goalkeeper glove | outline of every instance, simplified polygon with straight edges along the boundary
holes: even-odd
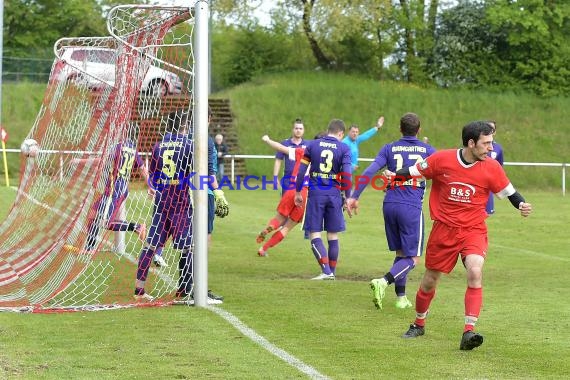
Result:
[[[218,217],[222,218],[226,217],[229,213],[229,205],[226,199],[222,190],[218,189],[214,190],[213,191],[213,192],[215,200],[215,213]]]

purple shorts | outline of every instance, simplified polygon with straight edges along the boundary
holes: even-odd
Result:
[[[486,205],[486,211],[488,215],[494,214],[495,211],[494,206],[494,195],[492,192],[489,197],[488,201]]]
[[[175,209],[170,212],[166,210],[159,212],[155,212],[149,231],[147,238],[147,244],[154,247],[163,247],[170,236],[173,238],[173,247],[176,249],[189,249],[192,241],[192,209],[182,210]]]
[[[337,195],[313,195],[309,192],[307,200],[306,211],[304,225],[304,230],[311,232],[319,232],[324,230],[328,232],[341,232],[345,230],[345,222],[343,212],[343,207],[342,200],[340,193]]]
[[[424,226],[422,209],[402,203],[383,203],[383,210],[385,225],[385,231],[389,249],[393,251],[401,250],[405,256],[411,257],[422,255],[424,239]]]
[[[110,223],[116,218],[116,214],[126,198],[126,194],[122,193],[115,192],[111,195],[104,194],[93,204],[92,209],[96,214],[98,220],[104,219],[108,225]],[[109,201],[109,196],[111,198]]]

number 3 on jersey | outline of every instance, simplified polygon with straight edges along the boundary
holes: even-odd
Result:
[[[329,173],[332,169],[333,164],[332,162],[334,155],[334,153],[330,150],[326,149],[321,152],[321,158],[324,159],[324,162],[321,161],[319,168],[322,173]]]

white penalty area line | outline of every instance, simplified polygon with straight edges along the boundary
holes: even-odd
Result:
[[[497,244],[489,244],[493,247],[496,247],[502,249],[509,250],[515,252],[522,253],[543,258],[547,258],[549,259],[562,261],[566,262],[570,262],[570,258],[547,254],[546,253],[530,250],[514,247],[505,246]]]
[[[245,336],[254,342],[260,345],[269,352],[306,375],[311,379],[328,380],[330,379],[319,372],[314,368],[301,361],[282,349],[276,346],[247,326],[232,314],[218,307],[212,306],[206,306],[206,308],[222,317]]]

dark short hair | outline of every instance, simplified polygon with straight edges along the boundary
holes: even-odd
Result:
[[[343,121],[339,119],[334,119],[329,122],[329,123],[327,131],[330,133],[335,134],[339,132],[343,132],[344,133],[346,128],[345,125],[344,121]]]
[[[349,128],[349,130],[355,129],[359,129],[359,126],[356,124],[352,124]]]
[[[176,110],[169,113],[167,121],[167,132],[174,133],[178,133],[182,128],[186,126],[191,122],[192,118],[192,109],[185,110],[180,108]]]
[[[479,139],[481,135],[487,136],[494,134],[495,130],[488,121],[472,121],[463,127],[462,132],[462,138],[463,146],[467,148],[469,140],[472,140],[476,143]]]
[[[303,120],[300,118],[296,118],[293,123],[294,124],[303,124]]]
[[[314,138],[315,140],[323,137],[327,136],[327,132],[326,131],[322,131],[318,133],[314,136]]]
[[[420,128],[421,124],[419,117],[414,113],[406,113],[401,117],[400,122],[400,130],[404,136],[416,136]]]

